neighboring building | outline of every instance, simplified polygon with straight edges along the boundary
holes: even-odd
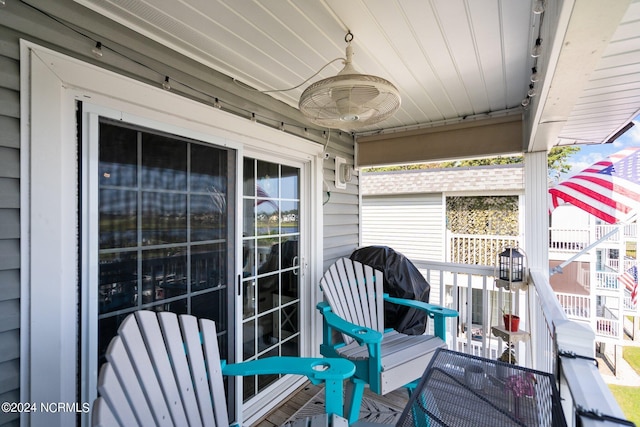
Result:
[[[627,287],[625,281],[620,279],[631,269],[638,267],[637,259],[638,237],[637,222],[620,225],[610,225],[603,222],[572,205],[566,204],[558,207],[552,212],[550,224],[550,245],[549,254],[551,271],[550,282],[560,302],[569,318],[589,323],[595,331],[597,341],[607,344],[621,345],[625,335],[638,338],[638,327],[639,305],[633,302],[631,296],[631,283]]]
[[[361,245],[384,245],[392,247],[414,261],[451,262],[494,266],[497,254],[506,246],[520,246],[521,235],[520,206],[524,189],[522,164],[389,172],[361,173],[360,178],[362,197],[362,230]],[[457,301],[455,308],[460,311],[459,330],[462,335],[470,324],[474,334],[474,340],[478,340],[482,330],[486,333],[501,321],[501,310],[512,306],[513,301],[491,285],[487,295],[490,307],[487,322],[483,321],[482,293],[486,289],[479,278],[474,278],[471,299],[463,286],[457,287],[457,295],[452,295],[454,277],[445,277],[447,293],[443,298],[446,303]],[[430,301],[437,302],[442,297],[436,291],[430,295]],[[472,301],[471,318],[465,308],[468,300]],[[497,343],[493,342],[493,352],[497,352]],[[433,284],[431,288],[437,291],[438,287]],[[432,281],[437,282],[440,278],[434,277]]]
[[[520,238],[522,231],[518,206],[523,192],[522,166],[517,164],[484,167],[430,169],[409,171],[362,173],[360,177],[362,196],[362,230],[361,245],[388,245],[415,261],[455,262],[495,266],[497,251],[509,245],[524,246]],[[550,283],[569,318],[589,323],[596,333],[598,342],[620,344],[625,334],[638,337],[638,304],[632,304],[629,291],[619,284],[618,277],[636,264],[637,232],[636,223],[624,227],[586,253],[582,251],[615,227],[601,224],[593,216],[571,205],[562,205],[552,213],[549,234],[549,265],[552,273]],[[482,283],[474,280],[470,323],[475,331],[482,330]],[[505,298],[502,304],[498,304],[499,292],[494,289],[489,291],[490,325],[499,323],[499,310],[510,301]],[[460,312],[461,334],[468,322],[465,307],[467,296],[464,283],[458,289],[457,308]],[[434,294],[431,301],[437,301],[440,295]],[[624,317],[631,316],[635,321],[630,321]]]

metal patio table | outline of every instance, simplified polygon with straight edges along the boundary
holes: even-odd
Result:
[[[566,423],[554,377],[552,374],[475,356],[444,349],[439,349],[432,359],[410,399],[397,425],[402,427],[415,426],[449,426],[453,427],[506,426],[554,426],[565,427]]]

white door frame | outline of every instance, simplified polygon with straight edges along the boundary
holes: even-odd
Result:
[[[76,101],[87,102],[122,112],[120,118],[125,121],[148,120],[150,124],[172,126],[188,130],[194,135],[201,135],[204,139],[217,138],[224,146],[238,148],[238,160],[242,159],[244,147],[272,147],[272,151],[309,163],[310,194],[309,211],[310,235],[308,281],[316,284],[322,269],[322,161],[320,157],[322,146],[272,128],[253,124],[248,120],[78,60],[21,39],[21,352],[21,402],[76,402],[78,314],[78,279],[79,273],[77,168]],[[48,414],[22,414],[21,425],[44,426],[64,426],[74,424],[76,413]],[[315,330],[314,317],[301,320],[301,327]],[[310,293],[307,310],[311,311],[315,303],[314,293]],[[242,258],[238,252],[236,258],[239,263]]]

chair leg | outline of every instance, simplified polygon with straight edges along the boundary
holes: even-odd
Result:
[[[358,420],[364,391],[365,382],[356,378],[351,378],[347,383],[345,387],[345,412],[350,426]]]
[[[325,382],[325,410],[328,415],[332,415],[334,414],[338,416],[343,417],[343,410],[344,412],[343,402],[344,398],[343,393],[343,380],[331,380],[327,379]]]

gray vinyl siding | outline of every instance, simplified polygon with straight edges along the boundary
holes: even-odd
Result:
[[[428,261],[445,261],[445,207],[444,198],[441,193],[389,196],[367,196],[362,198],[362,246],[381,245],[388,246],[415,262],[423,260]],[[440,300],[439,281],[439,276],[436,275],[428,279],[431,286],[430,302],[436,303]],[[420,269],[421,273],[426,276],[426,270]]]
[[[383,245],[388,246],[414,260],[445,261],[445,244],[444,240],[445,228],[445,208],[442,194],[422,194],[407,196],[367,196],[362,198],[362,246],[375,245]]]
[[[19,174],[20,157],[19,116],[20,109],[19,98],[19,45],[17,36],[0,28],[0,402],[9,401],[20,401],[19,391],[20,353],[20,211]],[[0,412],[0,426],[19,426],[18,414]]]
[[[323,233],[324,237],[323,244],[323,272],[340,257],[347,257],[358,247],[359,239],[359,184],[358,175],[355,171],[351,182],[347,183],[346,189],[335,189],[335,155],[345,158],[348,164],[354,166],[354,155],[353,144],[332,138],[327,148],[330,158],[324,161],[323,168],[323,176],[324,180],[323,187],[323,201],[327,203],[323,204]],[[331,193],[327,201],[327,190]]]

